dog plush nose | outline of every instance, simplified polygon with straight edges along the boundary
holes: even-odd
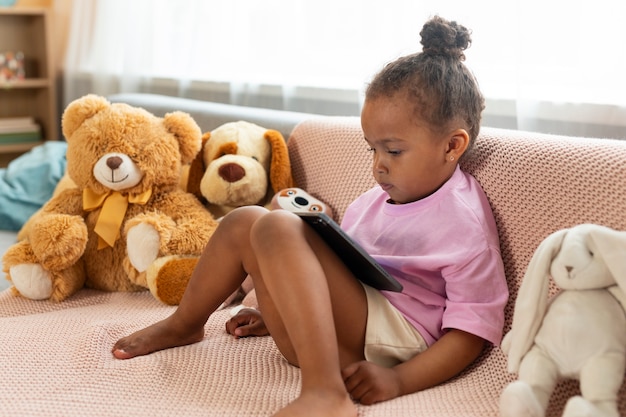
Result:
[[[306,198],[298,196],[295,198],[295,202],[300,205],[303,206],[305,206],[309,204],[309,202]]]
[[[221,166],[218,171],[219,176],[228,182],[234,182],[238,181],[245,176],[246,172],[245,172],[244,168],[237,164],[233,163],[228,163]]]

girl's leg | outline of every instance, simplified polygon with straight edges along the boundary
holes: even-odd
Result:
[[[125,359],[167,348],[199,342],[204,337],[204,325],[210,316],[232,292],[239,287],[247,275],[243,267],[244,260],[252,256],[250,244],[250,230],[255,221],[267,213],[266,209],[256,206],[249,206],[231,212],[222,220],[204,250],[193,273],[183,297],[176,311],[169,317],[164,320],[119,340],[113,347],[113,355],[118,358]]]
[[[296,216],[286,211],[278,210],[270,213],[257,221],[252,228],[251,240],[258,267],[257,273],[252,273],[259,302],[259,306],[268,329],[279,348],[288,361],[299,366],[302,373],[302,390],[299,398],[278,414],[280,415],[314,415],[327,416],[356,415],[356,410],[346,390],[341,374],[342,366],[365,359],[363,354],[367,313],[367,302],[364,289],[339,258],[319,237],[313,230]]]

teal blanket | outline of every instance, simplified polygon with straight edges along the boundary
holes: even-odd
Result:
[[[0,229],[18,231],[31,215],[50,199],[57,184],[65,172],[66,162],[65,155],[67,147],[67,143],[63,141],[49,141],[36,147],[10,162],[7,168],[0,169]]]

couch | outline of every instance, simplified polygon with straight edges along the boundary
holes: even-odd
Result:
[[[297,397],[300,381],[299,370],[285,363],[269,337],[236,340],[225,333],[224,325],[231,311],[222,309],[209,318],[203,342],[125,361],[112,359],[110,348],[117,339],[169,315],[173,308],[156,302],[148,292],[106,293],[85,289],[62,303],[26,300],[6,291],[0,293],[0,415],[41,416],[267,416]],[[506,311],[505,332],[510,327],[515,297],[527,265],[538,244],[551,232],[581,223],[595,223],[626,231],[626,141],[568,137],[483,127],[474,149],[462,160],[463,168],[474,175],[483,186],[493,209],[500,235],[502,254],[511,295]],[[339,221],[349,202],[374,184],[370,171],[371,156],[366,150],[358,118],[321,116],[220,105],[192,100],[143,95],[112,96],[112,100],[142,106],[158,115],[171,110],[189,111],[205,131],[228,120],[247,120],[284,131],[297,184],[331,206]],[[500,391],[516,377],[506,372],[506,357],[498,346],[489,348],[461,375],[434,388],[371,406],[358,406],[359,417],[385,416],[497,416]],[[564,380],[557,385],[546,415],[559,416],[567,398],[579,392],[576,381]],[[620,390],[620,413],[626,416],[626,384]]]

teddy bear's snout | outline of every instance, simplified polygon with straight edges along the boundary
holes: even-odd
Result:
[[[112,170],[114,170],[118,168],[123,162],[122,158],[118,156],[114,156],[107,158],[106,163],[106,165]]]
[[[219,167],[218,172],[219,176],[228,182],[236,182],[242,179],[246,174],[245,169],[239,165],[235,163],[227,163]]]
[[[141,170],[127,155],[120,153],[108,153],[100,157],[93,167],[93,174],[98,182],[108,188],[117,191],[129,188],[138,184],[143,179],[143,174]]]

